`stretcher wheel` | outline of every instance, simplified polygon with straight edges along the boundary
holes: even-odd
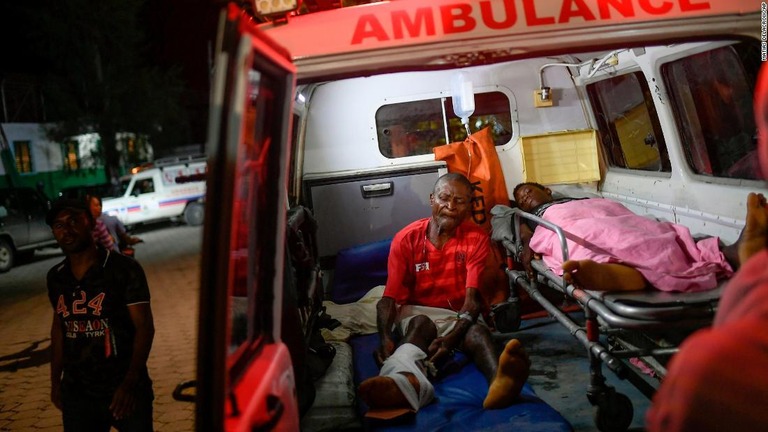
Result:
[[[627,430],[631,424],[634,412],[631,400],[625,394],[615,392],[611,394],[601,398],[596,407],[594,414],[594,421],[599,431],[604,432],[623,432]]]

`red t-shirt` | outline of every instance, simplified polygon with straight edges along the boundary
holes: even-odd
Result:
[[[466,221],[457,228],[456,235],[452,238],[439,251],[427,238],[427,229],[430,218],[425,218],[411,223],[395,235],[391,246],[388,263],[388,278],[383,296],[394,298],[397,304],[419,305],[443,308],[459,311],[463,305],[467,287],[479,288],[481,274],[490,248],[488,235],[479,227],[470,221]]]
[[[764,430],[768,424],[768,410],[765,405],[768,400],[768,330],[768,251],[763,250],[744,263],[724,290],[712,328],[700,330],[683,342],[678,353],[672,358],[667,375],[655,396],[646,416],[646,430],[650,432],[711,431],[751,431]]]

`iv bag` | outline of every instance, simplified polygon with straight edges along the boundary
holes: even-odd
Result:
[[[473,113],[475,109],[475,102],[472,81],[468,79],[465,73],[461,72],[453,76],[451,83],[452,103],[453,109],[455,114],[462,119],[462,123],[467,124],[469,118]]]

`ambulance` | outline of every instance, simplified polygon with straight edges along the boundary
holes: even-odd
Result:
[[[249,12],[230,5],[223,13],[217,42],[207,149],[209,178],[206,199],[201,282],[197,380],[180,387],[178,397],[195,393],[197,430],[362,430],[364,423],[326,423],[326,429],[308,423],[302,401],[311,400],[301,378],[310,326],[322,317],[322,303],[339,273],[338,264],[348,250],[385,241],[414,219],[429,216],[429,195],[436,179],[450,168],[436,157],[435,149],[485,131],[497,156],[509,200],[516,183],[533,180],[569,196],[599,196],[619,201],[636,213],[686,226],[697,235],[719,236],[726,244],[735,241],[743,225],[747,192],[767,192],[756,161],[756,131],[752,103],[757,72],[766,58],[766,4],[751,0],[429,0],[384,1],[301,14],[292,10],[299,5],[255,0]],[[295,258],[297,245],[308,255],[303,268]],[[626,430],[628,423],[613,429],[602,422],[599,430]],[[355,413],[353,387],[346,410]],[[472,205],[482,208],[482,195]]]
[[[199,155],[162,158],[155,161],[149,166],[136,168],[134,172],[121,178],[119,196],[103,199],[103,212],[116,217],[127,226],[149,223],[172,219],[179,219],[192,226],[202,225],[204,218],[204,198],[206,191],[206,157]]]

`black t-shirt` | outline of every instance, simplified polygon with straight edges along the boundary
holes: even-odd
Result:
[[[86,273],[80,281],[76,280],[66,259],[48,271],[47,281],[49,300],[61,320],[64,339],[63,348],[63,386],[69,391],[95,396],[110,396],[124,378],[129,367],[132,354],[135,329],[128,310],[129,305],[149,302],[150,294],[144,271],[138,263],[131,258],[99,248],[99,259]],[[145,368],[141,382],[149,384],[149,377]]]

